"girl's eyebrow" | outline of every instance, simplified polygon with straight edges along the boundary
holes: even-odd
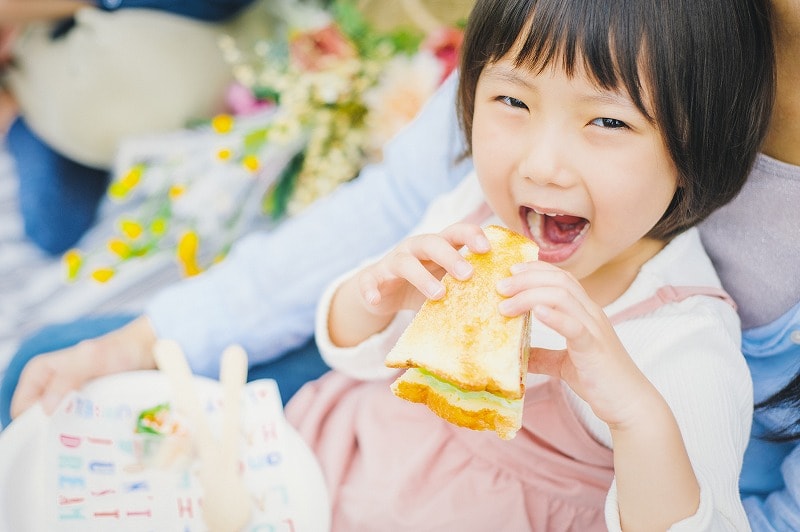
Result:
[[[531,91],[538,91],[536,85],[531,81],[524,68],[519,68],[503,63],[495,63],[486,66],[482,74],[491,80],[513,84]],[[624,108],[642,114],[641,110],[625,91],[597,87],[593,92],[580,95],[578,99],[581,103],[611,105]]]
[[[497,81],[511,83],[532,90],[536,90],[536,86],[530,81],[528,76],[524,75],[525,70],[500,63],[491,64],[486,66],[483,73],[486,77]],[[624,92],[611,89],[604,89],[598,88],[590,94],[581,95],[580,100],[582,102],[600,104],[607,104],[631,108],[638,111],[638,109],[630,97]]]
[[[593,93],[581,96],[580,100],[587,103],[606,104],[630,108],[638,112],[639,110],[630,97],[623,93],[611,90],[599,90]]]
[[[510,83],[530,89],[535,89],[534,85],[529,81],[527,76],[522,75],[520,72],[521,69],[512,67],[502,64],[495,64],[485,66],[483,74],[488,78],[491,78],[497,81],[506,82]]]

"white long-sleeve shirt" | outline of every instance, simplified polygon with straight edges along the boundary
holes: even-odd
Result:
[[[672,531],[749,530],[738,492],[738,476],[749,435],[752,416],[752,382],[739,348],[740,337],[739,320],[733,308],[721,299],[702,296],[663,306],[644,316],[623,322],[616,326],[617,333],[633,359],[668,402],[678,422],[701,489],[701,502],[696,514],[670,527]],[[645,264],[628,290],[605,309],[609,316],[651,296],[663,285],[720,287],[719,280],[700,242],[697,231],[692,229],[677,237],[658,254]],[[330,340],[327,325],[331,298],[336,289],[352,272],[329,285],[317,311],[316,338],[324,359],[333,367],[356,378],[367,379],[387,377],[397,371],[384,367],[384,358],[414,315],[404,311],[384,330],[352,348],[337,348]],[[453,192],[436,201],[414,233],[436,232],[461,219],[484,200],[476,180],[472,175]],[[586,429],[597,441],[610,448],[612,444],[608,426],[594,415],[589,406],[571,391],[567,390],[571,406]],[[540,324],[533,323],[531,336],[533,345],[554,347],[564,340]],[[611,485],[606,505],[606,521],[610,530],[620,530],[615,484]],[[532,384],[543,376],[528,374],[528,385]]]

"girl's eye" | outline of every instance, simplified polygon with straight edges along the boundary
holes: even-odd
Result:
[[[527,109],[526,104],[520,100],[509,96],[501,96],[496,99],[509,106],[512,107]]]
[[[628,127],[626,123],[620,120],[611,118],[597,118],[590,123],[605,128],[617,129],[622,128],[626,128]]]

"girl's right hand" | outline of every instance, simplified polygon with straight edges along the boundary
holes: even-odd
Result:
[[[86,340],[71,347],[33,357],[24,367],[12,399],[10,411],[12,419],[17,417],[40,400],[45,413],[51,414],[70,391],[79,389],[89,381],[95,378],[119,372],[143,369],[155,369],[155,362],[151,351],[156,339],[155,333],[147,317],[139,317],[121,328],[94,339]]]
[[[484,253],[489,251],[491,245],[479,225],[459,223],[448,227],[438,234],[423,234],[407,238],[377,262],[363,269],[357,275],[356,280],[363,303],[368,312],[378,315],[392,315],[403,309],[417,310],[426,299],[439,299],[445,296],[445,286],[440,282],[445,272],[460,280],[468,280],[473,272],[472,266],[458,251],[465,246],[472,252]]]
[[[467,280],[472,274],[472,267],[458,251],[464,246],[476,253],[484,253],[490,250],[489,242],[480,226],[462,223],[450,226],[438,234],[426,234],[409,237],[378,261],[366,267],[339,286],[332,298],[328,316],[328,335],[334,346],[349,347],[357,345],[372,335],[384,329],[392,320],[398,311],[406,309],[418,309],[427,298],[439,299],[445,295],[444,286],[440,281],[446,271],[459,280]]]

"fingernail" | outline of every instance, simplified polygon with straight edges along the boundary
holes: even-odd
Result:
[[[510,289],[511,285],[510,280],[506,278],[499,281],[498,281],[496,285],[497,289],[500,293],[504,293],[508,291]]]
[[[510,270],[512,274],[514,274],[519,273],[525,270],[525,264],[521,263],[511,265]]]
[[[379,300],[379,293],[375,290],[369,290],[365,295],[365,297],[367,301],[370,305],[375,305]]]
[[[473,270],[472,266],[468,262],[464,261],[460,261],[455,265],[454,270],[455,276],[460,279],[464,279],[468,278],[471,274]]]
[[[490,245],[489,240],[483,235],[476,237],[473,245],[476,251],[481,252],[486,252],[490,250]]]
[[[427,284],[426,290],[429,298],[434,299],[438,299],[444,295],[445,289],[444,287],[440,282],[432,281]]]
[[[511,305],[509,301],[507,300],[502,300],[498,305],[498,311],[502,314],[506,314],[510,312],[511,310]]]

